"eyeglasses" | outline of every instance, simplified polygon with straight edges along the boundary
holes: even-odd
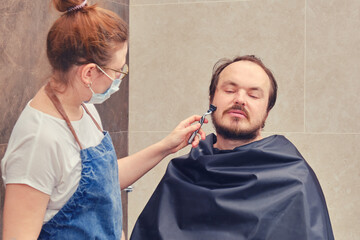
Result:
[[[112,68],[106,67],[101,67],[104,69],[106,69],[114,71],[116,74],[116,79],[120,79],[120,80],[124,79],[126,75],[127,75],[129,71],[128,66],[126,63],[122,68],[121,70],[117,70]],[[99,69],[103,70],[101,68]],[[105,72],[104,73],[107,75]]]

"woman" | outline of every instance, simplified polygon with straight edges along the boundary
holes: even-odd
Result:
[[[187,141],[192,132],[199,128],[200,124],[190,125],[199,120],[201,116],[193,116],[183,121],[163,140],[131,156],[117,160],[109,133],[102,131],[99,115],[92,103],[101,103],[118,90],[122,79],[126,76],[128,69],[126,63],[128,33],[126,24],[113,12],[94,6],[88,6],[86,0],[53,0],[56,9],[64,13],[54,24],[48,33],[47,44],[47,55],[54,72],[47,84],[39,90],[32,100],[26,106],[14,127],[2,165],[3,176],[6,187],[4,210],[3,239],[121,239],[122,217],[120,191],[134,182],[169,154],[177,151],[187,145]],[[199,144],[199,137],[192,142],[193,148]],[[201,137],[205,139],[205,133],[200,130]]]

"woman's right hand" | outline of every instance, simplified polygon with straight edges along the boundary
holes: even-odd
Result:
[[[119,174],[119,180],[121,185],[121,189],[125,188],[132,184],[146,173],[167,156],[172,153],[174,153],[188,145],[188,141],[190,137],[193,132],[200,128],[200,123],[196,123],[201,119],[202,116],[194,115],[182,121],[178,125],[170,134],[160,141],[136,153],[126,157],[118,160]],[[192,143],[192,147],[196,147],[199,143],[199,136],[196,136]],[[205,132],[200,129],[198,133],[199,133],[202,139],[205,139]],[[204,124],[208,122],[205,118]]]
[[[197,122],[201,120],[201,116],[197,115],[193,115],[179,123],[177,127],[166,137],[162,140],[163,145],[165,149],[164,148],[164,152],[170,153],[174,153],[188,145],[188,141],[190,137],[195,131],[199,129],[198,133],[195,137],[191,144],[194,148],[198,146],[201,136],[201,139],[205,139],[206,135],[204,131],[200,128],[202,126]],[[204,119],[204,123],[208,123],[208,119]]]

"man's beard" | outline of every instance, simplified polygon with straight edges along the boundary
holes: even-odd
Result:
[[[244,129],[244,128],[240,126],[234,127],[222,125],[219,119],[217,119],[213,113],[211,116],[212,118],[212,122],[215,128],[217,134],[222,136],[224,139],[233,140],[252,140],[258,137],[260,129],[262,129],[265,125],[265,116],[262,120],[262,121],[247,129]],[[247,112],[242,106],[238,105],[234,105],[233,107],[225,111],[224,112],[223,114],[232,109],[236,109],[244,111],[246,114],[247,120],[250,121],[250,120],[249,116]],[[234,117],[232,121],[242,121],[238,118]]]

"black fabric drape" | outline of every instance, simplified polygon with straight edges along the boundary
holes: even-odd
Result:
[[[223,151],[213,148],[213,144],[216,140],[216,136],[211,134],[187,155],[173,159],[170,163],[164,176],[138,219],[131,236],[131,240],[240,240],[244,239],[289,240],[330,240],[334,239],[325,200],[322,191],[315,174],[292,143],[282,136],[276,135],[236,148],[230,151]]]

